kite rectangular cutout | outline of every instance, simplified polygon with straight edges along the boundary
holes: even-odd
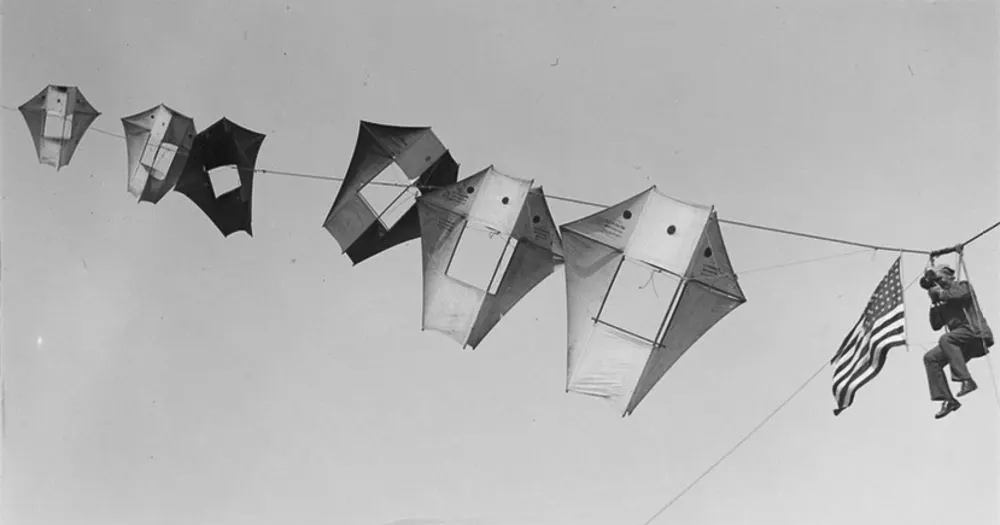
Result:
[[[481,226],[473,226],[467,225],[461,235],[445,275],[484,291],[492,295],[496,294],[517,244],[516,240],[498,232],[486,229]]]
[[[153,171],[152,175],[156,178],[160,180],[164,179],[169,171],[171,165],[178,150],[177,146],[169,143],[162,143],[155,147],[148,147],[144,149],[141,161],[142,164]]]
[[[72,115],[68,115],[48,112],[46,116],[44,127],[43,136],[45,138],[60,140],[67,140],[71,138],[72,134]]]
[[[675,292],[680,284],[680,279],[672,275],[655,270],[651,267],[626,258],[622,262],[608,292],[606,299],[598,317],[600,323],[630,333],[651,343],[656,341],[661,331],[674,298]]]
[[[416,204],[416,198],[420,192],[413,186],[409,185],[411,182],[397,165],[391,164],[382,171],[371,181],[362,187],[358,193],[387,231],[391,228]]]
[[[210,180],[216,196],[222,195],[228,192],[241,187],[241,182],[237,170],[227,167],[210,170]]]

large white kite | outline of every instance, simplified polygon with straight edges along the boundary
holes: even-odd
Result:
[[[541,188],[531,188],[532,181],[509,176],[496,171],[492,166],[452,185],[421,196],[417,200],[421,230],[424,283],[423,328],[442,332],[463,345],[475,348],[508,311],[561,263],[562,245]]]
[[[607,398],[628,416],[666,372],[713,325],[746,300],[734,274],[713,207],[688,203],[663,195],[654,186],[632,198],[594,214],[560,227],[564,246],[568,317],[568,348],[567,391]]]

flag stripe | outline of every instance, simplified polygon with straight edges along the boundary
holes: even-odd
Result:
[[[855,382],[860,372],[865,369],[875,367],[881,368],[881,364],[872,365],[873,355],[879,357],[884,360],[884,346],[892,342],[887,339],[901,335],[905,332],[902,325],[903,317],[902,307],[898,307],[899,311],[888,320],[893,324],[885,323],[881,325],[891,329],[883,333],[877,334],[878,339],[871,341],[867,344],[855,348],[849,353],[850,361],[842,364],[838,367],[835,376],[834,392],[836,392]],[[894,323],[901,323],[897,327]],[[857,385],[854,389],[861,386]]]
[[[856,358],[858,349],[863,345],[863,341],[861,340],[864,336],[862,321],[860,319],[854,328],[849,341],[846,346],[839,350],[836,362],[838,372],[846,365]]]
[[[877,348],[888,337],[899,334],[903,332],[903,328],[902,324],[904,315],[900,306],[898,312],[890,318],[888,322],[883,325],[883,330],[877,333],[873,332],[872,337],[876,340],[868,342]],[[848,361],[855,359],[859,356],[864,354],[864,346],[858,343],[855,338],[852,342],[852,348],[848,351],[842,354],[837,367],[838,375]]]
[[[837,353],[831,360],[831,364],[840,359],[848,350],[848,349],[856,344],[856,340],[860,333],[858,330],[862,325],[864,317],[863,316],[858,319],[856,324],[844,339]]]
[[[886,353],[889,349],[904,345],[906,341],[897,341],[883,348],[880,359],[875,366],[866,369],[860,372],[857,376],[853,378],[847,391],[847,396],[839,398],[843,407],[849,406],[853,401],[856,391],[873,379],[881,370],[885,362]]]
[[[890,335],[878,344],[870,343],[857,352],[854,361],[848,364],[841,373],[834,387],[835,392],[841,400],[841,405],[845,407],[850,404],[854,392],[880,371],[885,360],[886,350],[904,343],[901,335],[903,331],[900,326],[895,336]],[[848,392],[848,397],[844,397],[844,391]]]
[[[842,390],[846,388],[852,388],[856,390],[860,385],[853,384],[861,374],[870,370],[877,374],[881,369],[884,364],[888,350],[905,343],[901,337],[892,340],[881,346],[868,356],[873,356],[869,359],[866,359],[863,366],[858,366],[852,369],[848,379],[838,383],[837,389]]]

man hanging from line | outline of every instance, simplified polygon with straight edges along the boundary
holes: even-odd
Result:
[[[992,333],[975,301],[971,285],[966,281],[956,281],[954,269],[942,264],[928,269],[920,280],[921,287],[927,290],[932,303],[929,315],[931,327],[936,331],[946,326],[948,331],[939,338],[939,344],[924,354],[924,362],[932,401],[942,401],[942,406],[935,418],[940,419],[962,406],[952,395],[943,370],[945,365],[950,365],[952,380],[962,384],[957,396],[961,397],[977,389],[977,385],[968,371],[967,363],[970,359],[986,355],[994,342]]]

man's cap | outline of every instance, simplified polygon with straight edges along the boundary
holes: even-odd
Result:
[[[946,264],[935,264],[931,269],[935,274],[939,275],[946,274],[954,276],[955,274],[954,270],[950,266]]]

